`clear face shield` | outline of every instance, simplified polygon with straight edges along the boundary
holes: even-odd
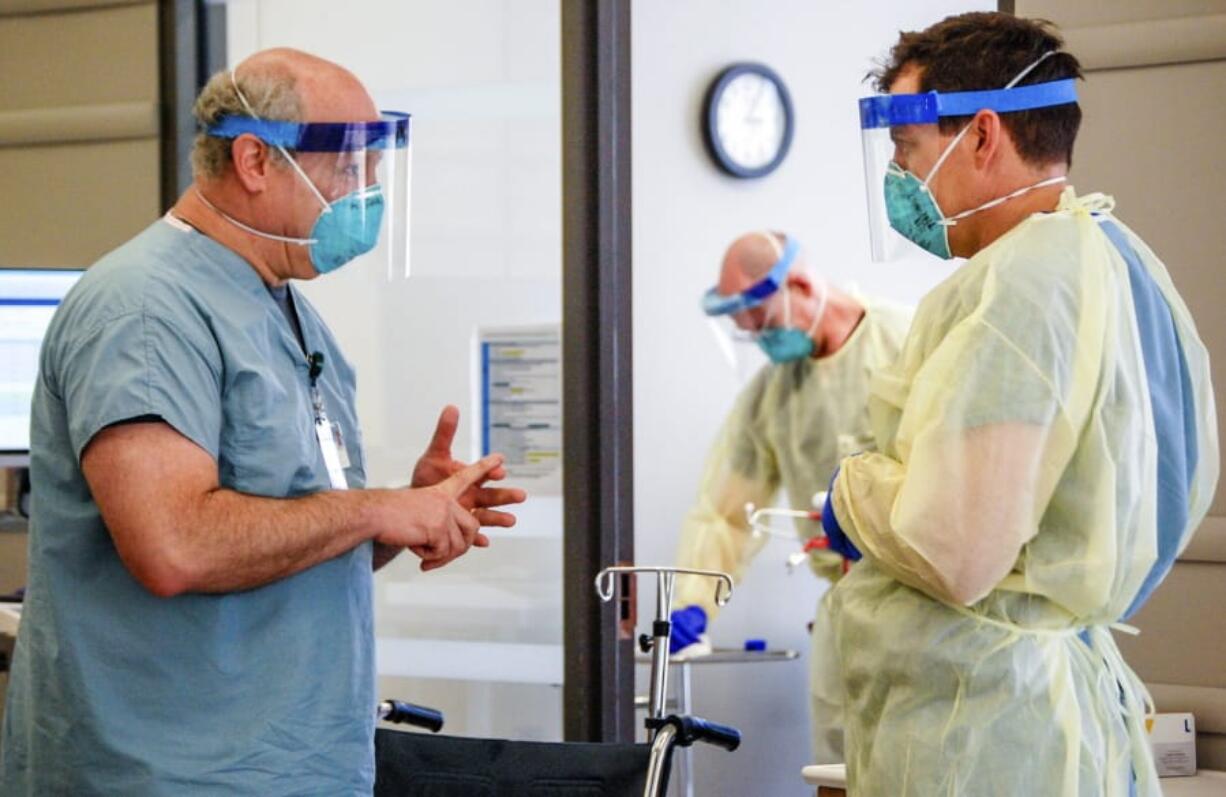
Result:
[[[232,140],[247,133],[278,149],[297,176],[290,194],[285,200],[285,228],[276,231],[255,229],[213,208],[233,224],[257,236],[305,247],[312,265],[323,275],[363,255],[378,260],[389,278],[409,276],[409,232],[411,175],[410,116],[406,113],[382,111],[378,120],[345,122],[292,122],[257,118],[241,91],[235,90],[251,116],[224,116],[206,131],[208,135]]]
[[[932,187],[944,163],[970,127],[964,127],[923,174],[916,174],[914,162],[908,162],[913,147],[937,134],[941,117],[972,117],[982,109],[1005,113],[1072,103],[1077,100],[1074,78],[1015,87],[1046,55],[1026,68],[1003,89],[964,92],[876,95],[859,100],[871,251],[872,259],[877,262],[900,259],[914,244],[939,257],[950,258],[948,232],[959,220],[1043,186],[1063,181],[1063,176],[1045,180],[971,209],[939,207]]]
[[[775,247],[777,260],[761,279],[738,293],[722,294],[714,286],[703,297],[702,308],[718,345],[729,365],[738,375],[745,376],[747,362],[760,363],[760,358],[753,354],[751,347],[760,349],[772,362],[779,363],[809,355],[812,347],[811,333],[824,312],[827,290],[825,282],[818,283],[820,293],[819,306],[809,331],[793,328],[787,292],[783,290],[789,273],[797,261],[800,249],[798,242],[789,237],[782,246],[772,234],[762,233]]]

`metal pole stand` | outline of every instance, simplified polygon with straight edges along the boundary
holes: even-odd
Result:
[[[718,571],[656,566],[615,566],[600,570],[595,580],[596,593],[604,603],[613,600],[615,589],[615,576],[622,574],[655,573],[657,580],[657,609],[650,637],[642,635],[639,641],[642,652],[652,654],[651,686],[648,719],[660,720],[664,718],[669,664],[669,640],[671,633],[670,618],[676,578],[677,574],[692,575],[716,579],[715,594],[716,605],[723,607],[730,600],[733,590],[733,583],[730,574]],[[656,736],[654,731],[649,734],[649,742]]]

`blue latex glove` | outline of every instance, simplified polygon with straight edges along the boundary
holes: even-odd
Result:
[[[837,469],[831,480],[822,514],[822,528],[829,542],[829,549],[838,552],[850,561],[858,561],[862,558],[862,554],[844,532],[837,518],[832,500],[834,493],[834,485],[839,473]]]
[[[670,614],[671,631],[669,643],[669,649],[670,655],[698,641],[701,634],[705,632],[707,624],[707,616],[705,610],[698,606],[691,606],[675,610]]]

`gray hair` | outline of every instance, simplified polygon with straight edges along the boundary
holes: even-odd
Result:
[[[232,141],[207,135],[204,131],[225,116],[250,116],[231,84],[231,72],[223,71],[213,75],[198,96],[193,108],[193,113],[201,129],[195,138],[191,158],[194,179],[218,179],[232,161],[231,149]],[[303,117],[302,104],[296,88],[294,77],[286,71],[260,71],[234,77],[237,84],[259,118],[286,121],[301,121]],[[273,161],[285,164],[279,151],[272,149]]]

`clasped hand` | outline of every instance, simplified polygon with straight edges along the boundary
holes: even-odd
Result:
[[[393,547],[407,548],[421,559],[421,570],[428,571],[442,567],[465,553],[471,546],[488,547],[490,539],[481,531],[482,527],[513,527],[516,522],[516,515],[496,508],[522,503],[528,497],[522,489],[487,487],[487,483],[505,480],[506,474],[502,454],[492,454],[470,464],[452,457],[452,445],[459,420],[459,409],[449,405],[442,410],[431,443],[416,463],[409,488],[396,491],[410,506],[404,508],[410,527],[376,535],[376,541]]]

